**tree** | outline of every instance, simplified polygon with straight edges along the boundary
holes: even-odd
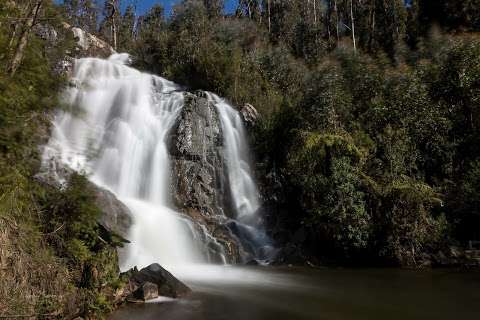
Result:
[[[133,6],[127,6],[124,14],[121,18],[119,23],[118,32],[118,46],[120,50],[129,51],[133,44],[136,35],[135,28],[136,19],[135,14],[135,10]]]
[[[97,29],[97,11],[96,4],[95,0],[66,0],[62,3],[68,20],[71,25],[78,27],[89,33],[95,33]]]
[[[246,16],[251,19],[259,19],[261,16],[261,12],[260,1],[258,0],[239,0],[239,2],[237,10],[237,15],[242,16]]]
[[[342,255],[349,255],[367,247],[370,234],[370,219],[365,206],[365,194],[360,190],[362,183],[359,173],[359,169],[363,156],[362,151],[354,145],[350,137],[344,135],[301,132],[297,142],[290,151],[287,164],[290,181],[300,190],[300,204],[307,213],[304,223],[312,228],[311,232],[317,249],[340,251]]]
[[[210,18],[215,18],[219,17],[222,13],[222,12],[224,5],[224,0],[203,0],[205,8],[206,8],[208,14]]]
[[[118,0],[107,0],[105,3],[104,9],[105,15],[105,20],[109,22],[110,23],[111,37],[112,45],[115,50],[117,50],[117,26],[119,14],[119,11]]]
[[[44,0],[37,0],[31,3],[30,9],[23,25],[13,57],[7,71],[12,77],[18,68],[23,58],[25,49],[28,43],[28,38],[33,27],[36,21]]]

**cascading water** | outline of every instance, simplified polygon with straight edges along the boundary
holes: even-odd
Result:
[[[228,178],[232,204],[236,215],[234,220],[231,224],[231,228],[235,232],[245,248],[254,255],[250,258],[264,259],[271,258],[273,249],[270,239],[266,234],[260,217],[258,213],[260,206],[259,193],[255,183],[250,165],[249,152],[243,121],[239,113],[235,110],[223,99],[214,94],[210,93],[208,95],[210,101],[214,103],[220,116],[225,148],[225,155],[228,172]]]
[[[213,253],[216,261],[225,261],[221,248],[214,237],[209,234],[204,226],[199,226],[189,218],[173,210],[169,202],[169,180],[170,168],[167,144],[168,134],[183,106],[184,94],[177,85],[162,78],[140,72],[127,66],[128,54],[114,54],[109,59],[85,58],[76,61],[70,87],[65,91],[63,99],[67,108],[56,115],[52,135],[43,155],[44,166],[54,157],[75,170],[86,172],[94,183],[111,191],[131,210],[134,220],[129,236],[130,243],[121,266],[123,270],[136,266],[141,267],[157,262],[168,268],[209,262]],[[214,101],[221,119],[227,162],[229,184],[239,225],[249,233],[249,239],[256,233],[257,224],[252,222],[259,207],[258,193],[249,168],[243,126],[238,113],[218,97],[209,95]]]

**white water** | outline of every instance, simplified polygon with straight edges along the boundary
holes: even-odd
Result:
[[[214,94],[209,94],[209,97],[215,104],[221,120],[225,149],[225,154],[228,171],[229,184],[237,220],[243,221],[256,214],[259,206],[258,191],[252,176],[251,170],[248,157],[248,149],[246,136],[243,121],[238,112],[223,100]]]
[[[54,120],[54,129],[43,156],[44,165],[49,165],[54,157],[75,170],[87,173],[93,182],[111,191],[131,210],[134,220],[129,236],[130,242],[121,266],[123,271],[135,266],[140,268],[156,262],[175,273],[175,268],[204,263],[214,260],[226,262],[224,257],[210,248],[219,246],[203,225],[199,226],[170,207],[168,195],[170,168],[166,141],[168,133],[183,105],[183,94],[175,84],[162,78],[140,72],[127,66],[128,54],[114,54],[107,60],[87,58],[77,60],[71,80],[73,85],[66,89],[63,98],[65,109],[58,112]],[[237,111],[215,96],[215,100],[222,124],[230,190],[238,220],[254,216],[259,207],[258,194],[248,164],[248,155],[242,123]]]
[[[211,102],[215,104],[221,120],[226,162],[227,166],[229,186],[230,192],[235,213],[235,219],[236,233],[243,245],[248,250],[252,252],[253,256],[248,258],[266,259],[270,258],[274,253],[274,249],[269,238],[264,231],[260,215],[257,213],[260,207],[259,192],[255,183],[250,165],[249,150],[246,134],[242,118],[238,112],[234,109],[223,99],[209,92],[208,96]]]

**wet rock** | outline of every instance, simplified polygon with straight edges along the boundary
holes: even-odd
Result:
[[[138,271],[134,270],[130,272],[131,274],[129,281],[132,292],[136,292],[140,288],[141,288],[147,283],[151,283],[156,285],[158,289],[158,295],[176,298],[184,296],[191,292],[191,289],[189,288],[169,272],[156,263],[155,263]],[[153,288],[149,288],[150,291]]]
[[[225,226],[228,213],[221,208],[228,207],[228,195],[223,191],[228,189],[224,175],[225,164],[223,158],[223,140],[221,124],[215,106],[209,101],[205,92],[199,91],[193,93],[185,93],[184,106],[180,112],[177,121],[171,130],[169,137],[169,151],[172,162],[172,198],[176,207],[188,216],[196,223],[200,233],[204,233],[204,229],[215,238],[205,249],[209,257],[216,261],[221,262],[221,255],[226,254],[227,262],[234,263],[239,261],[239,255],[238,241]]]
[[[246,265],[251,266],[258,266],[259,264],[259,262],[257,260],[253,259],[249,261],[246,263]]]
[[[102,215],[99,217],[98,222],[109,231],[114,233],[126,239],[128,238],[129,229],[133,223],[132,219],[132,215],[129,209],[123,203],[118,200],[114,194],[107,190],[97,186],[92,183],[91,186],[95,191],[96,198],[95,202],[98,207],[102,211]]]
[[[222,200],[215,192],[216,189],[221,189],[223,185],[222,175],[224,164],[222,158],[222,139],[220,122],[214,106],[204,97],[199,94],[186,94],[184,107],[181,111],[177,122],[172,130],[169,147],[173,162],[173,198],[177,206],[181,208],[195,208],[205,214],[210,215],[219,214],[218,209]]]
[[[52,157],[43,161],[40,170],[34,177],[37,181],[43,184],[59,189],[64,189],[67,185],[67,183],[71,176],[74,172],[74,170],[65,165],[56,157]]]
[[[256,123],[260,117],[259,113],[252,105],[247,103],[240,109],[240,113],[245,123],[248,127],[253,127]]]
[[[144,282],[133,294],[134,298],[139,299],[145,301],[154,299],[158,297],[158,291],[159,293],[158,287],[155,283],[149,282]]]

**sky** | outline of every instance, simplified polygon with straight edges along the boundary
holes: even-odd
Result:
[[[147,11],[155,4],[161,4],[164,8],[167,15],[171,13],[172,8],[174,4],[181,0],[121,0],[122,6],[123,8],[130,4],[134,5],[136,1],[137,7],[137,15],[141,15]],[[233,12],[236,8],[238,0],[225,0],[225,12]]]
[[[167,15],[171,15],[172,7],[181,0],[120,0],[121,6],[123,11],[128,5],[136,5],[137,9],[137,15],[142,15],[150,9],[153,5],[157,4],[161,4],[164,8]],[[238,1],[239,0],[225,0],[225,12],[231,13],[235,11]],[[63,3],[63,0],[53,0],[57,3]],[[99,3],[103,3],[103,0],[95,0]]]
[[[121,6],[123,11],[128,5],[136,5],[137,9],[137,15],[142,15],[150,9],[153,5],[157,4],[161,4],[164,8],[167,15],[171,15],[172,7],[176,4],[182,0],[120,0]],[[225,0],[225,10],[227,13],[231,13],[235,11],[238,1],[239,0]],[[63,3],[63,0],[53,0],[57,3]],[[103,3],[103,0],[95,0],[99,3]]]

